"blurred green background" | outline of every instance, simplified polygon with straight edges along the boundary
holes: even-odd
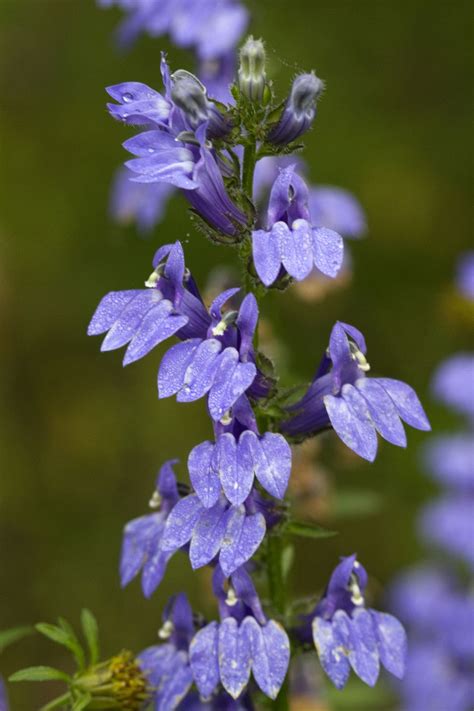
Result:
[[[0,213],[1,429],[0,539],[1,543],[0,628],[63,616],[77,622],[81,606],[89,606],[99,617],[105,654],[127,647],[137,650],[155,641],[163,602],[176,590],[189,589],[194,604],[212,615],[206,572],[193,575],[184,556],[175,556],[164,583],[150,601],[144,601],[137,581],[121,592],[117,570],[122,525],[145,511],[157,468],[166,458],[180,457],[182,477],[189,448],[211,435],[202,402],[186,406],[157,400],[155,380],[162,349],[123,371],[120,353],[99,354],[99,340],[85,337],[87,324],[98,301],[108,290],[139,287],[149,274],[152,255],[159,244],[185,238],[187,262],[202,285],[210,269],[222,263],[235,265],[235,253],[217,249],[192,230],[182,199],[175,197],[164,222],[148,240],[111,223],[106,210],[112,173],[126,155],[119,144],[132,132],[113,122],[105,111],[104,86],[127,80],[139,80],[160,88],[159,50],[167,49],[173,66],[193,67],[191,54],[171,48],[166,40],[141,39],[128,55],[117,53],[111,37],[121,13],[101,11],[87,0],[0,0]],[[471,196],[470,126],[472,118],[470,71],[471,7],[468,1],[262,0],[247,3],[253,12],[252,33],[265,37],[274,81],[283,95],[295,71],[314,68],[327,83],[315,130],[308,136],[306,156],[312,181],[346,186],[360,198],[368,214],[369,238],[353,245],[354,277],[351,285],[317,304],[302,303],[294,290],[266,298],[262,309],[283,345],[285,378],[309,380],[336,318],[355,324],[366,333],[373,372],[409,381],[421,395],[435,429],[454,427],[455,419],[431,401],[428,389],[431,372],[444,356],[469,345],[463,314],[451,292],[456,257],[468,244]],[[422,555],[413,526],[417,508],[435,489],[419,470],[419,445],[426,436],[410,430],[407,452],[382,443],[374,465],[350,458],[329,437],[321,450],[336,487],[372,489],[384,497],[385,507],[369,516],[341,521],[336,539],[299,545],[292,581],[295,594],[313,593],[323,586],[339,555],[356,551],[381,589],[399,570]],[[59,647],[33,637],[2,654],[0,666],[4,675],[29,664],[65,664]],[[13,710],[35,708],[50,697],[51,688],[20,686],[10,689]]]

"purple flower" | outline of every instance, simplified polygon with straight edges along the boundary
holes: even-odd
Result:
[[[153,262],[155,270],[146,282],[148,288],[111,292],[104,297],[97,308],[88,328],[88,335],[98,335],[108,332],[101,346],[102,351],[115,350],[129,343],[123,362],[124,366],[143,357],[157,345],[173,335],[185,338],[196,336],[205,336],[210,322],[209,316],[200,298],[192,277],[185,270],[183,251],[180,242],[173,245],[165,245],[156,252]]]
[[[346,238],[359,238],[366,232],[367,226],[365,214],[358,200],[348,191],[338,187],[317,185],[319,186],[310,188],[308,202],[312,224],[316,226],[323,226],[333,230]]]
[[[472,301],[474,300],[474,251],[469,251],[462,255],[458,262],[456,283],[459,290],[463,296]]]
[[[365,356],[367,351],[364,336],[354,327],[338,321],[331,331],[328,352],[324,357],[313,381],[306,393],[298,402],[286,408],[291,417],[282,424],[281,428],[284,433],[297,437],[320,431],[331,425],[344,443],[363,458],[373,462],[377,451],[377,431],[386,440],[398,446],[406,447],[406,437],[401,420],[417,429],[429,431],[430,425],[416,394],[411,387],[401,381],[385,378],[368,378],[366,374],[370,368]]]
[[[420,531],[424,538],[440,548],[467,561],[470,567],[474,570],[474,499],[472,495],[467,497],[462,494],[449,494],[435,502],[428,504],[423,510],[420,521]]]
[[[236,46],[245,30],[248,22],[248,12],[240,3],[233,0],[201,0],[198,4],[193,0],[178,0],[176,12],[171,23],[170,33],[174,43],[179,46],[194,48],[199,58],[206,60],[215,59],[223,56]]]
[[[442,363],[435,374],[433,382],[433,389],[437,398],[461,413],[466,415],[474,420],[474,355],[467,353],[462,353],[453,356]]]
[[[262,542],[266,531],[266,523],[265,516],[257,510],[258,502],[252,494],[244,503],[238,506],[230,505],[222,495],[211,508],[206,508],[201,502],[197,494],[191,494],[178,501],[169,514],[160,544],[163,551],[171,554],[190,543],[189,556],[193,570],[205,566],[218,557],[220,566],[226,575],[230,575],[252,557]]]
[[[174,711],[189,692],[193,682],[193,675],[189,663],[188,648],[195,631],[192,611],[185,594],[181,593],[171,600],[165,609],[163,616],[163,625],[159,632],[159,637],[164,643],[147,648],[138,657],[138,661],[152,688],[156,690],[153,701],[155,711]]]
[[[316,103],[325,85],[315,74],[300,74],[294,79],[290,93],[278,123],[273,127],[269,133],[267,140],[275,144],[288,144],[294,141],[309,130],[316,116]]]
[[[340,235],[325,227],[312,227],[308,203],[308,189],[305,183],[294,171],[294,165],[281,171],[272,188],[267,214],[267,228],[253,231],[252,235],[254,264],[258,275],[265,286],[270,286],[285,272],[298,281],[304,280],[310,273],[314,266],[327,276],[335,277],[341,266],[343,257],[343,242]]]
[[[158,511],[130,521],[125,527],[122,547],[120,565],[120,571],[121,585],[125,586],[142,571],[142,586],[145,597],[150,597],[161,581],[164,575],[168,561],[172,553],[161,551],[160,544],[162,539],[166,521],[170,511],[177,502],[179,497],[176,479],[172,467],[178,460],[170,460],[162,466],[157,478],[156,489],[150,502],[150,506]]]
[[[208,441],[201,443],[191,451],[188,460],[188,468],[192,484],[203,505],[207,508],[211,507],[217,502],[222,490],[230,504],[238,506],[244,503],[252,490],[255,476],[263,488],[271,495],[279,499],[283,499],[288,483],[291,470],[291,448],[282,435],[268,432],[260,437],[248,400],[245,408],[252,413],[249,429],[243,429],[238,419],[239,413],[245,405],[243,395],[234,408],[232,422],[228,425],[216,427],[216,443]]]
[[[200,0],[198,4],[193,0],[99,0],[99,4],[105,7],[118,5],[129,14],[117,31],[119,44],[126,47],[131,45],[142,32],[154,37],[168,33],[176,46],[193,48],[202,59],[215,59],[225,54],[237,44],[248,22],[248,12],[240,3],[233,0]]]
[[[474,596],[458,589],[453,578],[444,572],[432,566],[410,570],[397,580],[391,591],[392,606],[396,613],[408,627],[410,636],[406,672],[403,683],[398,686],[406,711],[424,711],[428,709],[447,709],[457,711],[470,711],[474,702],[474,687],[470,672],[474,658],[474,637],[466,632],[474,627]]]
[[[433,711],[471,711],[474,704],[474,687],[470,673],[455,664],[443,646],[424,641],[412,641],[409,645],[405,678],[399,688],[402,698],[404,711],[425,711],[429,709]]]
[[[194,184],[184,191],[184,195],[197,214],[201,217],[214,229],[227,236],[234,237],[244,230],[247,225],[247,218],[245,214],[230,198],[226,190],[223,178],[212,152],[202,143],[192,176]]]
[[[210,98],[227,104],[234,101],[230,91],[230,87],[234,80],[236,65],[234,51],[231,51],[217,59],[204,60],[199,64],[198,76],[206,87],[208,94]]]
[[[222,316],[221,310],[224,303],[239,290],[231,289],[224,292],[214,300],[210,308],[211,322],[205,338],[192,338],[174,346],[164,355],[158,374],[158,389],[160,398],[168,397],[176,394],[178,402],[189,402],[197,400],[209,393],[208,401],[209,411],[213,420],[218,421],[224,418],[241,395],[250,388],[257,375],[257,369],[253,361],[252,341],[258,318],[258,309],[255,298],[252,294],[248,294],[243,300],[238,313],[232,312]]]
[[[456,584],[454,578],[446,572],[434,567],[425,566],[408,571],[396,581],[391,590],[391,599],[392,607],[397,615],[408,627],[413,639],[423,640],[443,648],[451,657],[452,663],[465,668],[470,661],[474,661],[474,636],[465,633],[474,627],[474,597],[471,593],[462,591]]]
[[[225,235],[234,237],[247,226],[247,216],[230,198],[226,190],[223,178],[213,152],[208,146],[207,137],[222,136],[229,130],[228,122],[207,98],[204,88],[197,78],[181,69],[171,76],[164,54],[160,65],[166,93],[164,97],[146,85],[128,81],[106,89],[119,104],[107,104],[112,117],[132,125],[141,125],[150,129],[125,141],[123,147],[136,157],[124,163],[135,176],[130,180],[141,183],[167,183],[182,189],[186,198],[197,213],[214,229]]]
[[[437,437],[428,442],[424,452],[424,460],[428,470],[435,479],[447,486],[466,492],[474,492],[474,440],[471,432],[461,433]]]
[[[238,704],[219,686],[212,695],[208,694],[205,700],[191,689],[194,679],[194,670],[190,661],[190,645],[195,634],[197,623],[185,594],[181,593],[170,599],[163,613],[163,624],[158,633],[161,643],[145,649],[138,657],[139,663],[151,687],[155,690],[153,698],[153,708],[157,711],[209,711],[249,711],[253,708],[247,695],[242,696]]]
[[[197,632],[190,646],[190,660],[195,682],[201,695],[206,697],[213,693],[220,682],[229,695],[235,699],[239,698],[245,690],[249,682],[251,671],[257,684],[264,694],[274,700],[277,696],[287,672],[290,654],[289,640],[283,628],[276,621],[266,619],[252,581],[242,567],[232,575],[227,593],[224,590],[225,577],[217,567],[214,576],[214,590],[219,602],[221,622],[212,622]]]
[[[406,634],[400,623],[394,616],[365,608],[364,594],[367,583],[367,572],[356,560],[356,555],[343,559],[333,572],[323,599],[318,603],[312,616],[312,630],[313,640],[322,666],[337,688],[343,688],[348,680],[351,666],[358,677],[371,686],[375,685],[380,671],[380,664],[397,677],[402,678],[404,673],[406,652]]]
[[[140,232],[148,232],[163,219],[166,206],[174,190],[173,185],[166,183],[141,183],[131,180],[133,173],[125,168],[121,168],[117,173],[112,185],[110,201],[110,212],[114,220],[121,224],[128,224],[135,221]]]

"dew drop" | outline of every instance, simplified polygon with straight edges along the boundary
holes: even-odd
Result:
[[[124,103],[129,103],[133,100],[133,96],[129,93],[125,93],[122,95],[122,99]]]

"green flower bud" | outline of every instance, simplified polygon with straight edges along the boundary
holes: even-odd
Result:
[[[263,97],[266,84],[266,75],[265,68],[266,58],[263,40],[256,40],[250,35],[240,51],[240,64],[238,74],[239,87],[243,95],[252,101],[257,102],[261,101]]]

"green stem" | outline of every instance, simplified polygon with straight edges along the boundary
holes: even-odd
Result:
[[[267,572],[270,598],[272,606],[281,618],[285,617],[287,604],[286,597],[285,581],[283,570],[283,560],[284,540],[281,533],[275,534],[270,533],[267,540]],[[289,711],[288,683],[286,679],[278,695],[273,704],[273,708],[279,711]]]
[[[256,160],[256,145],[254,141],[252,144],[248,144],[244,150],[242,184],[243,189],[249,199],[252,200],[253,192],[253,183]]]

